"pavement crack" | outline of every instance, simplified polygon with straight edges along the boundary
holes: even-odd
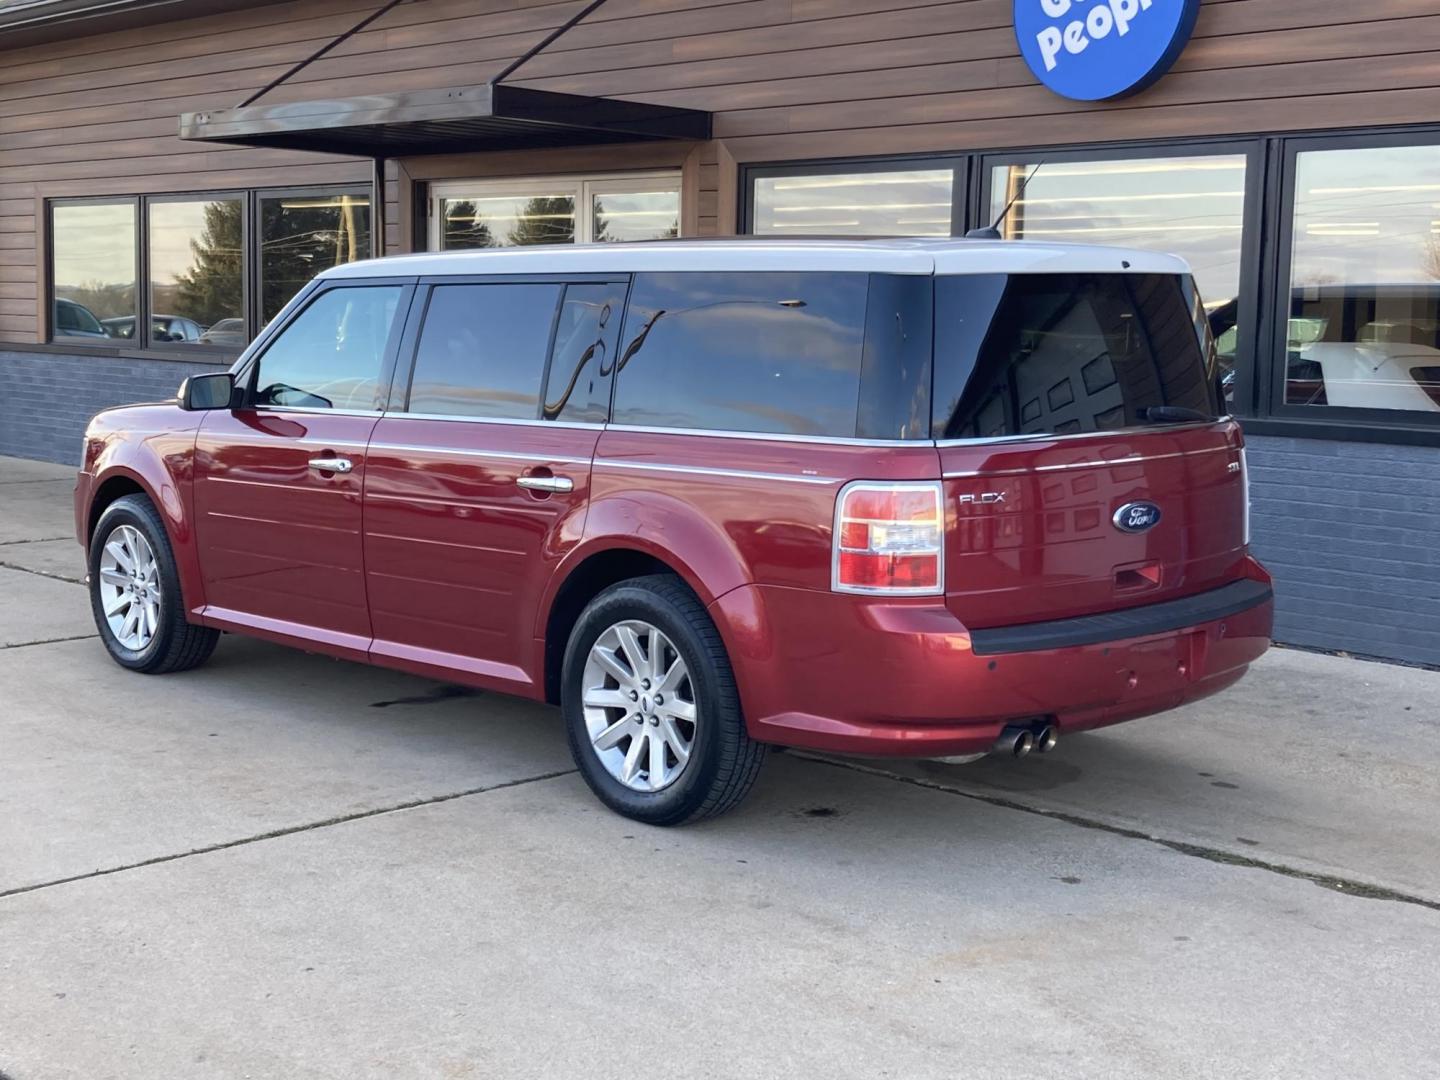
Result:
[[[0,559],[0,568],[3,568],[34,575],[75,585],[83,585],[84,582],[73,577],[69,577],[49,571],[34,569]]]
[[[0,651],[24,648],[92,639],[99,636],[95,633],[25,642],[19,642],[8,644],[0,644]]]
[[[283,827],[250,836],[138,861],[0,891],[0,900],[36,891],[217,852],[283,837],[483,794],[550,780],[575,773],[576,769],[570,768],[429,797],[411,800],[298,825]]]
[[[1309,871],[1199,844],[1158,836],[1065,811],[1041,808],[1001,796],[978,793],[925,778],[906,776],[856,762],[838,760],[793,750],[792,756],[817,764],[866,774],[995,806],[1129,839],[1142,841],[1188,856],[1220,864],[1258,870],[1308,882],[1343,895],[1408,904],[1440,912],[1440,901],[1356,880]]]
[[[0,547],[25,545],[35,543],[46,543],[74,539],[69,536],[60,536],[56,537],[44,537],[5,541],[0,541]]]

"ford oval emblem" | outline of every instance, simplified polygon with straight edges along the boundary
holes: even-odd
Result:
[[[1115,513],[1112,520],[1116,528],[1126,533],[1141,533],[1154,527],[1161,520],[1161,509],[1151,502],[1131,502],[1120,507]]]

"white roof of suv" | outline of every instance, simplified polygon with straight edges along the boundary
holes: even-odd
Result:
[[[601,244],[513,247],[395,256],[346,264],[323,272],[325,278],[396,276],[666,272],[852,271],[903,274],[935,274],[1113,272],[1189,274],[1183,258],[1154,252],[1101,246],[976,239],[781,240],[748,239],[680,240]]]

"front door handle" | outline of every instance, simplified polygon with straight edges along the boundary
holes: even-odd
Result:
[[[309,467],[317,471],[338,474],[349,474],[353,469],[353,463],[350,459],[341,457],[330,457],[328,458],[313,458],[309,460]]]
[[[564,493],[571,492],[574,488],[574,482],[570,477],[557,475],[549,476],[535,476],[519,476],[515,482],[521,487],[531,490]]]

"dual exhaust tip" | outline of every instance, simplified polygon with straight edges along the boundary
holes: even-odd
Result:
[[[996,754],[1018,758],[1025,756],[1032,752],[1047,753],[1055,748],[1058,742],[1058,730],[1054,724],[1042,722],[1029,725],[1006,725],[999,737],[992,752]]]

